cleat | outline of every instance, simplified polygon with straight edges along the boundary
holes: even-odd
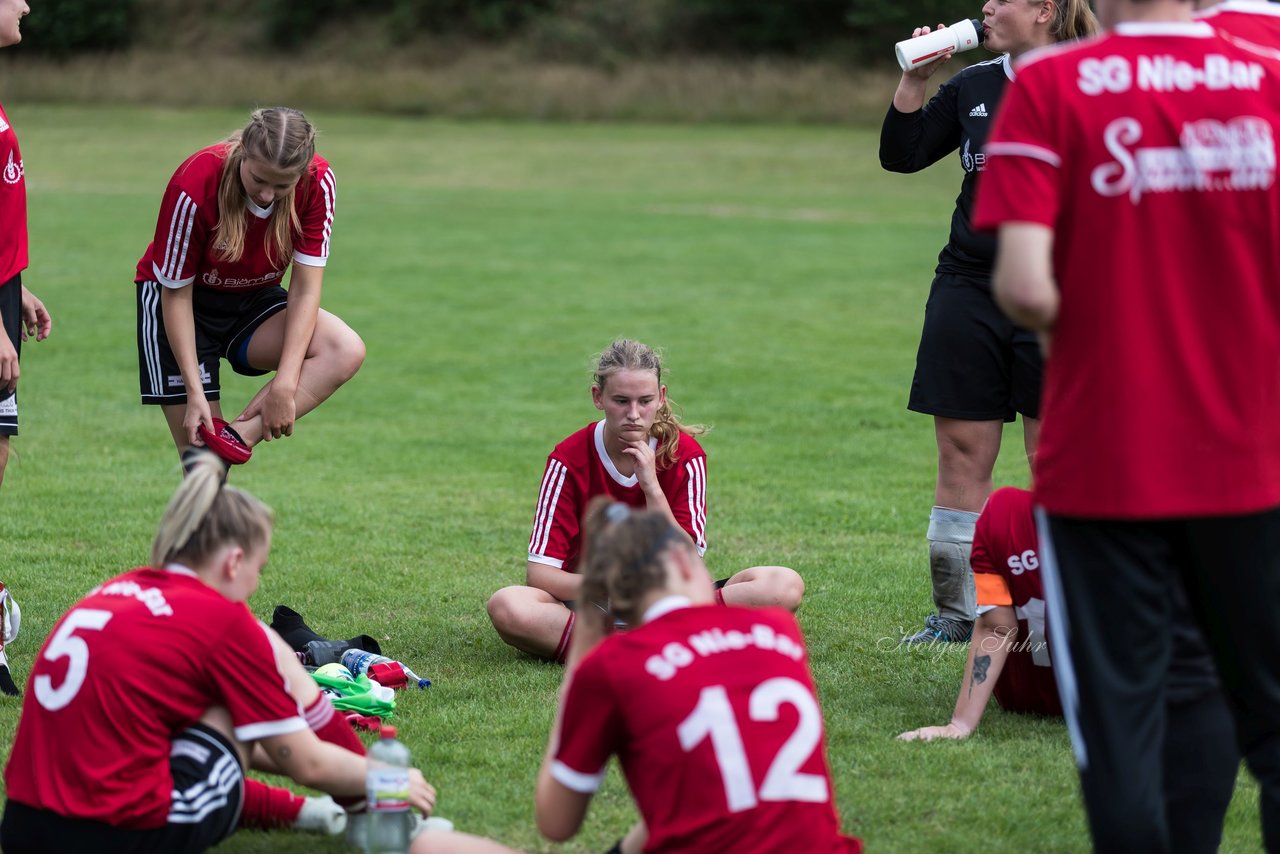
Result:
[[[202,425],[198,428],[199,434],[208,449],[212,451],[225,462],[231,465],[237,465],[245,463],[251,458],[252,450],[237,432],[233,429],[223,419],[213,418],[214,431],[210,431]]]
[[[904,636],[900,643],[910,645],[941,643],[967,643],[972,635],[973,621],[944,617],[937,615],[930,615],[925,620],[924,628],[915,634]]]

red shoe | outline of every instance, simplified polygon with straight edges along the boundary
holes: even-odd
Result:
[[[252,448],[245,443],[241,436],[228,425],[223,419],[213,417],[214,432],[209,431],[202,424],[198,429],[199,434],[204,441],[206,446],[225,462],[231,465],[245,464],[252,456]]]

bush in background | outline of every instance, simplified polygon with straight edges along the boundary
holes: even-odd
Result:
[[[75,53],[124,49],[130,45],[135,22],[136,0],[41,0],[32,4],[32,11],[22,22],[23,40],[21,50],[65,57]]]

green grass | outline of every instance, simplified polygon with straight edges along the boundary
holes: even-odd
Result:
[[[635,817],[622,781],[614,772],[576,841],[555,850],[532,830],[532,789],[562,671],[512,652],[492,632],[482,606],[493,589],[522,579],[528,529],[545,455],[560,438],[596,417],[588,396],[588,360],[615,336],[630,335],[665,348],[669,389],[689,420],[712,425],[709,568],[719,576],[761,561],[793,565],[809,585],[801,613],[824,706],[831,762],[843,824],[877,851],[1087,851],[1088,845],[1064,726],[990,710],[978,735],[963,744],[901,744],[894,734],[950,716],[964,653],[898,649],[891,642],[929,611],[924,542],[935,464],[930,421],[904,410],[925,295],[959,178],[947,161],[940,182],[880,172],[874,131],[786,127],[463,124],[318,114],[322,149],[339,175],[339,213],[323,303],[365,336],[369,359],[357,378],[299,426],[294,438],[266,446],[233,478],[278,510],[275,549],[252,607],[262,618],[285,602],[330,636],[367,632],[436,684],[429,691],[401,695],[400,731],[458,827],[531,850],[604,851]],[[2,574],[24,608],[24,634],[11,651],[18,679],[56,618],[96,582],[145,560],[157,517],[179,474],[160,414],[137,404],[132,270],[152,230],[163,183],[182,157],[241,123],[242,113],[26,106],[6,104],[23,143],[30,197],[33,264],[26,280],[54,312],[54,336],[23,354],[22,429],[0,498]],[[1229,819],[1225,851],[1258,850],[1256,787],[1244,777]],[[283,834],[239,834],[226,851],[340,851],[339,844]],[[1010,427],[997,482],[1025,484],[1018,426]],[[224,396],[229,410],[248,401],[255,384],[235,377]],[[0,746],[10,744],[19,706],[0,703]]]

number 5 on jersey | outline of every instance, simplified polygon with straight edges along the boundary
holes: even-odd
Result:
[[[42,707],[50,711],[58,711],[70,703],[82,686],[86,676],[89,656],[89,649],[84,639],[75,635],[78,630],[101,631],[113,616],[112,611],[82,608],[71,610],[49,642],[42,657],[46,661],[55,663],[64,657],[68,659],[66,675],[61,684],[55,687],[49,674],[39,674],[34,681],[35,696]]]
[[[741,812],[755,807],[761,801],[791,801],[824,803],[829,800],[828,783],[823,775],[799,772],[821,742],[822,730],[821,712],[816,700],[806,686],[793,679],[778,676],[760,683],[750,694],[747,713],[752,722],[773,722],[778,720],[780,707],[785,703],[794,706],[799,714],[796,727],[774,758],[757,793],[740,730],[724,685],[704,687],[692,712],[677,728],[682,749],[688,753],[709,736],[724,786],[729,812]]]

